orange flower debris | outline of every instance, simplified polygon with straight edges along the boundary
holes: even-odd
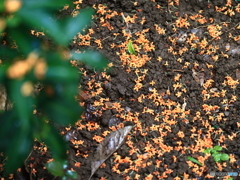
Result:
[[[208,25],[207,29],[209,33],[209,35],[216,39],[217,40],[221,38],[219,37],[222,33],[220,30],[223,28],[219,25]]]
[[[208,22],[207,21],[206,19],[203,15],[197,14],[195,15],[193,15],[189,17],[191,20],[194,20],[200,23],[200,24],[204,24]]]
[[[185,18],[180,17],[176,20],[174,24],[175,24],[176,27],[184,28],[182,27],[187,28],[191,25],[190,24],[187,20],[187,16],[186,14]]]
[[[160,27],[156,24],[154,24],[154,26],[155,28],[158,33],[159,34],[160,34],[164,35],[165,33],[165,29]]]

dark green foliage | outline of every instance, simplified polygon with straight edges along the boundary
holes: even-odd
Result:
[[[23,0],[20,7],[13,11],[5,8],[5,1],[0,1],[0,20],[3,25],[0,28],[0,33],[3,33],[0,37],[1,42],[0,51],[0,59],[3,63],[0,67],[0,84],[5,86],[9,99],[13,105],[9,111],[0,111],[0,151],[8,158],[3,168],[6,174],[13,172],[20,167],[31,151],[34,139],[44,142],[49,148],[55,161],[47,165],[48,170],[54,175],[73,178],[77,178],[76,173],[63,168],[65,163],[67,146],[65,142],[54,125],[65,125],[74,124],[80,117],[82,109],[76,101],[74,97],[78,92],[79,74],[78,70],[69,63],[69,59],[65,57],[59,49],[65,49],[77,32],[81,32],[91,21],[94,10],[90,9],[81,10],[77,17],[72,17],[61,20],[56,20],[54,16],[60,8],[67,4],[71,5],[71,1],[65,0],[47,0],[36,1],[34,0]],[[73,53],[72,59],[78,60],[97,68],[102,69],[106,66],[107,62],[105,58],[98,52],[87,52],[80,54]],[[34,87],[36,83],[42,83],[42,88],[38,95],[34,97]],[[31,34],[31,30],[43,31],[46,36],[39,38]],[[55,45],[45,45],[49,37]],[[41,112],[34,115],[33,111]]]

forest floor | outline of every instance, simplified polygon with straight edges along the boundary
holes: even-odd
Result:
[[[75,126],[64,128],[62,133],[69,141],[70,146],[69,155],[70,167],[78,173],[80,180],[88,180],[91,174],[91,163],[95,161],[96,149],[108,134],[124,127],[133,126],[129,133],[124,136],[125,140],[101,165],[92,176],[91,180],[126,180],[130,179],[143,180],[193,180],[217,179],[217,175],[221,179],[229,180],[240,178],[232,176],[224,176],[220,173],[213,176],[213,172],[240,172],[240,112],[240,84],[240,3],[233,0],[140,0],[133,1],[122,0],[80,0],[74,2],[74,8],[62,10],[62,14],[74,14],[79,9],[91,6],[97,10],[91,27],[82,34],[78,34],[70,45],[70,49],[80,50],[85,49],[95,49],[106,55],[109,60],[107,72],[97,72],[90,68],[81,65],[77,65],[82,75],[81,92],[78,98],[81,100],[80,105],[85,107],[86,111]],[[28,168],[31,172],[31,179],[53,179],[43,166],[51,157],[40,143],[34,149],[27,161]],[[221,153],[226,154],[231,158],[227,160],[216,162],[211,154],[203,153],[204,149],[222,146]],[[190,157],[198,161],[201,165],[188,159]]]

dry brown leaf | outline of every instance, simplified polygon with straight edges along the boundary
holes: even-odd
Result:
[[[199,81],[199,83],[202,87],[204,83],[204,73],[198,73]]]
[[[192,69],[192,73],[193,71],[192,75],[195,81],[202,86],[203,86],[204,82],[205,78],[204,80],[204,73],[200,72],[196,72],[195,69]]]
[[[95,156],[91,165],[91,175],[89,179],[90,180],[93,175],[96,171],[106,159],[119,148],[122,144],[125,138],[132,128],[134,126],[126,126],[126,127],[119,129],[116,131],[112,132],[107,136],[105,138],[99,145],[96,151]]]
[[[185,111],[187,103],[186,102],[185,97],[184,99],[184,103],[183,103],[181,108],[183,112],[184,111]]]
[[[83,91],[79,91],[78,95],[78,99],[83,100],[85,100],[91,98],[91,95],[87,92]]]
[[[238,69],[236,69],[236,77],[239,81],[240,79],[240,70]]]

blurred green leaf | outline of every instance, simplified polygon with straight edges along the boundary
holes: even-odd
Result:
[[[48,82],[60,83],[60,84],[65,83],[74,84],[78,82],[80,77],[78,73],[78,69],[72,66],[71,66],[69,62],[65,60],[63,60],[59,53],[46,52],[46,57],[48,68],[46,73],[45,76],[46,81]]]
[[[61,164],[54,163],[47,165],[50,172],[57,176],[63,176],[67,178],[77,178],[76,172],[67,170],[67,164],[63,162],[66,158],[67,144],[56,128],[60,124],[66,125],[75,123],[80,117],[82,110],[74,96],[77,94],[79,82],[79,73],[77,68],[71,66],[69,62],[65,61],[60,49],[66,47],[76,33],[81,32],[91,21],[94,10],[90,9],[81,10],[79,14],[74,18],[68,18],[64,20],[55,19],[56,14],[62,6],[74,4],[69,0],[43,0],[39,1],[31,0],[23,0],[22,7],[16,12],[14,12],[14,17],[8,18],[3,13],[3,17],[7,19],[5,28],[6,34],[3,38],[7,42],[0,47],[0,58],[5,65],[0,67],[0,82],[6,87],[8,96],[13,104],[13,108],[9,111],[0,113],[0,122],[3,126],[0,126],[0,152],[9,157],[7,163],[4,169],[8,173],[20,166],[28,155],[34,138],[44,142],[49,148],[52,153],[52,157]],[[7,71],[13,61],[19,59],[24,60],[32,51],[37,51],[47,64],[47,70],[44,79],[40,79],[43,84],[43,88],[35,99],[32,95],[36,81],[39,80],[35,76],[33,69],[19,79],[10,79],[7,76]],[[107,64],[106,59],[98,53],[90,52],[90,55],[86,54],[82,58],[83,61],[91,60],[90,64],[103,69]],[[32,29],[42,31],[46,34],[46,38],[33,36],[30,32]],[[0,1],[0,11],[4,11],[4,1]],[[35,108],[40,113],[36,115],[32,115]],[[45,41],[51,45],[43,46]],[[57,51],[51,48],[56,46]],[[16,44],[17,48],[12,49]],[[56,42],[53,46],[52,42]]]
[[[71,101],[73,102],[68,102],[63,100],[65,99],[58,99],[60,100],[55,100],[48,103],[42,108],[43,112],[44,112],[50,116],[53,121],[58,123],[62,125],[66,125],[73,124],[80,118],[80,114],[82,113],[82,109],[77,102]]]
[[[61,22],[61,28],[63,31],[64,36],[61,37],[62,43],[63,45],[67,45],[72,38],[79,32],[83,30],[90,22],[92,18],[93,13],[94,15],[94,10],[89,8],[79,11],[81,12],[75,17],[73,19],[72,17],[64,20],[62,24]]]
[[[68,180],[69,178],[66,176],[64,176],[60,179],[64,180]]]
[[[6,164],[4,168],[4,172],[7,174],[12,173],[23,164],[24,161],[27,157],[30,152],[32,144],[33,139],[32,136],[32,132],[29,125],[27,128],[17,117],[14,113],[14,111],[10,111],[8,112],[4,112],[6,113],[0,115],[0,122],[3,126],[0,126],[0,152],[3,152],[6,157],[8,157],[7,163]]]
[[[63,164],[63,168],[64,170],[67,169],[68,165],[68,161],[64,161]]]
[[[0,1],[0,11],[1,13],[4,9],[4,2],[6,1]]]
[[[5,67],[7,62],[8,63],[10,63],[14,58],[21,57],[19,56],[23,54],[19,54],[21,53],[16,49],[11,49],[5,46],[1,46],[3,47],[0,47],[0,57],[2,61],[3,59],[3,63],[6,59],[7,60],[5,64],[4,62]]]
[[[43,0],[39,1],[31,0],[24,0],[24,4],[27,8],[32,9],[37,9],[41,8],[50,9],[58,9],[63,6],[69,4],[69,6],[72,2],[68,0],[58,0],[56,4],[56,1],[54,0]]]
[[[12,28],[11,29],[9,32],[9,35],[13,38],[17,46],[17,49],[20,51],[26,56],[36,48],[34,45],[34,41],[37,41],[37,39],[29,34],[26,29],[23,28],[22,31],[17,30],[17,27],[16,29]]]
[[[5,66],[0,66],[0,85],[2,83],[6,76],[7,68],[9,67]]]
[[[52,161],[46,164],[46,168],[47,168],[49,172],[55,176],[64,176],[63,162],[62,161],[58,161],[54,160],[55,161]]]
[[[39,134],[40,140],[44,142],[50,149],[52,153],[54,159],[61,161],[65,160],[67,156],[66,154],[67,146],[66,142],[56,129],[50,124],[45,122],[46,119],[42,119],[42,125],[41,130]]]
[[[30,131],[28,133],[25,127],[24,130],[22,132],[16,133],[11,141],[10,147],[9,145],[8,148],[9,148],[5,153],[8,158],[7,164],[6,165],[4,169],[6,174],[13,172],[22,165],[25,160],[29,154],[32,146],[32,141],[33,141]]]
[[[82,30],[86,25],[90,23],[93,14],[93,10],[91,9],[86,9],[82,10],[80,14],[77,17],[73,18],[67,19],[61,23],[60,21],[60,23],[52,18],[50,14],[43,10],[39,9],[32,11],[25,7],[26,8],[22,8],[16,13],[25,20],[25,22],[34,27],[36,27],[40,29],[43,28],[49,36],[53,38],[53,40],[59,44],[66,46],[76,33]]]
[[[73,52],[71,53],[72,55],[71,59],[75,60],[80,61],[95,68],[102,70],[107,67],[108,62],[105,56],[104,57],[101,53],[94,51],[88,51],[81,53],[77,53]]]
[[[25,7],[26,8],[22,8],[17,12],[17,16],[18,14],[30,28],[35,27],[41,29],[43,28],[49,36],[53,38],[54,41],[60,44],[64,44],[62,40],[62,38],[64,35],[61,28],[56,20],[54,20],[52,16],[42,9],[37,9],[33,11],[32,11]]]
[[[211,149],[211,154],[218,154],[219,152],[214,149]]]
[[[203,153],[209,153],[210,155],[212,148],[208,148],[204,150]]]
[[[23,80],[11,80],[8,85],[9,85],[7,89],[9,89],[9,96],[12,103],[13,101],[14,105],[13,110],[15,110],[21,123],[22,123],[23,128],[24,128],[30,125],[29,123],[31,118],[32,115],[33,117],[33,106],[35,103],[35,99],[29,94],[29,96],[28,97],[25,93],[30,93],[27,91],[31,91],[33,90],[33,86],[30,82]]]
[[[222,149],[222,147],[220,146],[214,146],[214,148],[213,149],[217,151],[221,151]]]
[[[18,16],[14,16],[10,18],[8,18],[6,19],[7,27],[10,28],[14,28],[18,25],[20,24],[22,19]]]
[[[66,176],[73,179],[77,179],[78,177],[78,175],[75,171],[69,170],[68,169],[65,173]]]
[[[221,159],[223,161],[225,161],[229,160],[229,155],[227,154],[221,154],[220,160]]]
[[[76,68],[69,66],[58,65],[54,66],[49,66],[46,73],[45,77],[48,81],[63,82],[76,82],[80,79],[79,78],[78,72]]]
[[[12,142],[8,140],[11,139],[12,139],[15,134],[14,133],[18,131],[19,127],[19,123],[18,120],[14,119],[15,117],[14,111],[12,110],[10,111],[5,111],[1,114],[0,115],[0,123],[3,124],[4,124],[4,126],[0,126],[0,152],[4,152],[11,143]]]

